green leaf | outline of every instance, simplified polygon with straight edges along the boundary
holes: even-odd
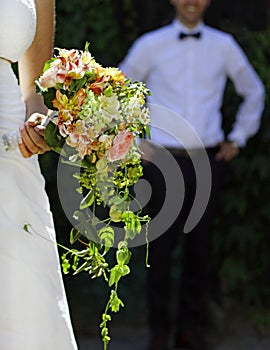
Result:
[[[151,139],[151,134],[149,125],[147,125],[144,127],[145,131],[145,132],[148,138]]]
[[[107,157],[103,157],[96,162],[96,167],[98,171],[102,171],[106,170],[108,163],[107,159],[105,158]]]
[[[79,222],[75,227],[78,231],[90,241],[98,242],[97,230],[96,229],[85,217],[83,213],[79,211],[75,211],[73,215],[73,218]]]
[[[121,266],[120,268],[122,276],[122,277],[130,273],[130,269],[129,266],[125,265]]]
[[[74,255],[73,257],[72,270],[75,271],[76,271],[79,263],[79,259],[80,260],[78,255]]]
[[[81,210],[91,206],[94,202],[95,198],[95,189],[93,189],[88,192],[88,193],[83,199],[80,204],[80,208]]]
[[[134,213],[130,211],[125,211],[127,212],[122,213],[121,218],[125,223],[124,229],[125,229],[126,234],[125,238],[128,239],[134,239],[138,233],[139,234],[141,231],[141,225],[140,218]]]
[[[56,59],[57,58],[53,57],[51,58],[47,61],[46,61],[44,65],[43,72],[44,72],[50,68],[52,61],[53,63]]]
[[[120,270],[118,265],[115,266],[111,269],[109,281],[109,284],[110,288],[113,284],[117,284],[119,281],[122,275],[121,270]]]
[[[112,291],[110,299],[110,307],[112,311],[116,313],[117,312],[119,311],[120,307],[124,307],[124,304],[120,298],[118,297],[116,292],[114,291]]]
[[[89,48],[90,44],[91,43],[87,42],[86,41],[84,51],[89,51]]]
[[[103,321],[108,322],[106,321],[111,321],[111,316],[108,314],[103,313],[102,318]]]
[[[100,239],[101,243],[102,244],[107,248],[105,251],[105,252],[107,251],[113,246],[114,242],[114,229],[111,227],[105,226],[98,231],[98,235]]]
[[[73,227],[70,232],[70,243],[73,244],[76,242],[81,235],[79,231],[75,228]]]
[[[87,77],[87,76],[82,77],[84,78],[72,80],[71,81],[69,88],[69,91],[72,92],[71,95],[75,92],[80,90],[80,88],[84,87],[86,83],[88,78]]]
[[[101,334],[102,336],[103,337],[108,335],[108,329],[109,328],[106,327],[102,328]]]
[[[113,222],[119,222],[121,221],[121,217],[122,211],[117,208],[117,207],[113,205],[110,209],[109,214],[110,217]]]
[[[55,110],[55,108],[52,101],[55,99],[56,95],[56,89],[54,88],[50,88],[46,90],[48,91],[43,91],[42,93],[45,105],[51,110]]]
[[[120,265],[128,264],[130,260],[132,253],[127,249],[129,248],[125,248],[123,249],[117,250],[116,255],[117,263]]]
[[[65,254],[64,254],[61,256],[62,264],[61,263],[62,267],[63,273],[66,274],[69,272],[71,266],[69,260],[68,258],[67,260],[67,255],[69,253],[67,253]]]
[[[103,93],[105,96],[110,97],[112,95],[113,91],[113,89],[111,85],[108,87],[108,88],[103,91]]]
[[[59,134],[58,126],[51,121],[47,124],[45,131],[44,138],[49,147],[50,147],[56,152],[60,154],[65,143],[65,139]]]

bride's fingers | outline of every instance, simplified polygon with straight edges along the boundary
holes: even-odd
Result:
[[[32,126],[27,122],[26,121],[25,127],[26,133],[24,141],[31,152],[36,153],[37,149],[38,149],[40,153],[43,153],[51,149],[48,146],[45,141],[42,133],[44,133],[42,130],[43,127],[38,125],[36,126]]]
[[[46,118],[46,116],[38,113],[34,113],[27,119],[26,123],[30,124],[29,125],[34,127],[34,126],[42,124],[42,123]]]
[[[44,137],[45,131],[45,127],[41,125],[38,125],[34,127],[34,129],[40,136]]]
[[[29,150],[25,145],[23,141],[21,141],[20,143],[19,141],[18,147],[21,153],[24,158],[28,158],[32,156],[33,154],[33,153],[29,151]]]
[[[19,149],[22,155],[26,158],[30,157],[34,154],[42,154],[50,150],[44,139],[44,135],[45,127],[40,125],[46,117],[37,113],[33,113],[29,118],[24,125],[20,130],[22,140],[19,145]]]
[[[33,154],[38,153],[40,147],[39,146],[37,143],[37,137],[34,135],[31,136],[27,128],[27,126],[20,128],[20,132],[22,141],[22,146],[19,150],[23,149],[24,151],[24,146],[30,152]],[[37,135],[37,136],[41,138],[41,137]],[[29,128],[30,130],[30,127]]]
[[[24,135],[24,139],[23,140],[23,136],[22,137],[18,144],[18,147],[21,153],[24,158],[28,158],[35,154],[42,154],[49,150],[47,145],[46,144],[46,149],[43,149],[39,147],[32,145],[30,139],[25,143],[24,140],[26,140],[27,140],[27,134],[23,134],[25,133],[25,130],[21,130],[21,136]],[[35,150],[35,151],[32,150],[36,149]],[[31,146],[30,145],[31,143]],[[30,149],[31,148],[31,151]]]

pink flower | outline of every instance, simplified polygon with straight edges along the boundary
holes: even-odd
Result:
[[[132,133],[127,130],[123,130],[118,133],[118,135],[114,138],[113,143],[113,145],[107,153],[107,156],[108,160],[112,162],[118,160],[123,159],[129,151],[133,143],[134,137]]]
[[[58,83],[63,83],[66,77],[66,71],[58,68],[57,66],[53,66],[44,72],[44,74],[40,77],[39,82],[40,86],[43,88],[49,88],[53,87]]]

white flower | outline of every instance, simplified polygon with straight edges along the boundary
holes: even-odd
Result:
[[[100,95],[99,97],[100,107],[100,111],[108,120],[110,119],[112,120],[113,119],[117,120],[121,118],[120,107],[120,103],[116,94],[112,94],[111,96]]]

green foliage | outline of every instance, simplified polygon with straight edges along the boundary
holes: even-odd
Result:
[[[266,103],[261,125],[259,132],[248,142],[247,146],[235,160],[229,166],[229,174],[224,185],[224,193],[221,204],[222,212],[216,223],[216,234],[214,238],[214,264],[220,264],[220,273],[226,284],[225,292],[250,305],[269,305],[269,296],[270,288],[269,284],[270,262],[269,256],[270,242],[269,230],[270,224],[270,164],[269,159],[270,155],[269,100],[268,92],[270,87],[269,53],[270,53],[269,30],[264,32],[251,32],[244,28],[229,28],[248,56],[263,82],[266,90]],[[228,84],[223,108],[226,128],[228,131],[239,101],[232,88],[231,84]]]
[[[116,65],[125,53],[131,42],[137,36],[137,29],[134,22],[135,18],[134,4],[132,0],[116,0],[112,2],[111,0],[88,0],[72,1],[68,2],[64,0],[58,0],[57,6],[56,46],[71,48],[83,49],[85,41],[89,41],[91,46],[91,51],[97,60],[106,65]]]

